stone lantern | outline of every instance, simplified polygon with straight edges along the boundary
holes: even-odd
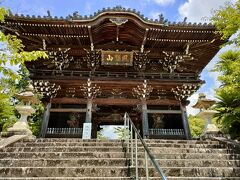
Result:
[[[205,94],[203,93],[199,93],[199,97],[197,103],[191,107],[195,108],[200,109],[200,112],[196,115],[198,116],[206,121],[205,125],[205,129],[201,137],[209,138],[210,137],[217,136],[222,133],[219,130],[216,125],[212,123],[212,119],[215,113],[216,115],[217,111],[211,109],[211,108],[215,103],[216,102],[215,100],[207,99]]]
[[[29,116],[35,112],[35,111],[31,106],[31,104],[34,104],[38,102],[38,100],[36,96],[34,95],[33,90],[33,86],[31,85],[29,85],[26,90],[20,93],[15,95],[17,99],[21,102],[19,105],[16,105],[16,110],[20,113],[21,117],[20,118],[12,127],[8,129],[9,134],[16,135],[26,135],[29,137],[33,137],[27,121],[28,116]]]

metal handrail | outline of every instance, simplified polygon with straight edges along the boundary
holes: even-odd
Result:
[[[159,174],[162,179],[163,180],[167,180],[167,178],[161,168],[157,161],[156,162],[155,158],[150,151],[146,143],[142,138],[140,134],[132,121],[129,116],[128,113],[125,113],[124,118],[124,140],[127,145],[127,152],[129,153],[130,149],[131,151],[131,165],[132,167],[135,165],[135,175],[137,180],[139,179],[138,170],[138,144],[137,140],[139,139],[144,148],[145,164],[146,179],[148,180],[149,179],[148,162],[148,156],[156,170]],[[134,151],[133,144],[133,131],[135,135],[134,140],[135,138],[135,163],[134,162],[134,156],[133,149]],[[131,142],[129,144],[129,137]],[[130,146],[131,144],[131,148]]]

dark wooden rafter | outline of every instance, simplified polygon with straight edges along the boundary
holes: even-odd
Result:
[[[142,42],[140,50],[141,53],[145,52],[144,51],[144,47],[147,40],[147,37],[149,29],[147,28],[146,28]]]
[[[88,26],[88,30],[90,42],[90,47],[91,51],[94,51],[94,45],[92,33],[91,28],[91,26]]]

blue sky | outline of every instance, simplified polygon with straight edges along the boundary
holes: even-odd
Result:
[[[112,7],[119,5],[126,8],[131,8],[141,12],[146,17],[154,19],[158,18],[158,14],[163,14],[165,18],[172,22],[176,21],[182,21],[186,17],[188,18],[187,21],[194,22],[204,22],[208,20],[211,16],[212,11],[218,8],[223,5],[228,0],[3,0],[1,4],[3,6],[11,9],[13,13],[35,15],[40,15],[42,16],[47,15],[47,10],[50,10],[52,16],[61,16],[65,17],[77,10],[81,15],[89,15],[103,8]],[[217,80],[218,73],[210,72],[214,65],[218,60],[219,52],[213,59],[206,67],[203,71],[201,75],[201,79],[205,80],[206,82],[200,89],[197,93],[193,94],[189,99],[191,102],[187,109],[189,114],[196,114],[197,110],[192,109],[191,107],[196,101],[198,96],[198,92],[205,92],[209,98],[214,98],[214,89],[218,87],[219,83]],[[230,47],[220,50],[223,52]],[[106,128],[110,130],[112,128]]]

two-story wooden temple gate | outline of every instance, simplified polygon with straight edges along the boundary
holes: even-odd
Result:
[[[146,138],[191,138],[188,125],[186,110],[187,98],[200,87],[203,82],[199,78],[200,72],[217,52],[223,42],[215,32],[215,27],[210,24],[193,24],[184,22],[170,23],[161,16],[156,20],[150,20],[134,10],[117,7],[102,10],[90,16],[83,17],[76,12],[65,18],[52,17],[50,13],[44,17],[9,15],[1,26],[5,34],[15,34],[21,39],[27,51],[38,50],[46,50],[49,56],[47,60],[42,59],[26,63],[36,90],[44,95],[43,101],[46,106],[41,133],[41,137],[81,137],[83,123],[92,123],[92,137],[96,139],[96,133],[100,125],[113,124],[118,125],[123,124],[123,116],[125,112],[129,113],[136,126]]]

